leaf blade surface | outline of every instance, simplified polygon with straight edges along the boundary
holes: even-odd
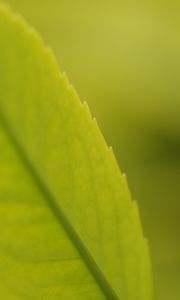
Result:
[[[150,266],[147,246],[143,236],[135,202],[132,203],[125,178],[120,173],[111,150],[107,147],[95,121],[91,117],[86,104],[81,104],[74,90],[68,81],[65,75],[60,74],[52,53],[42,42],[35,32],[27,27],[24,21],[1,8],[0,13],[0,60],[1,68],[0,77],[2,90],[0,102],[2,127],[10,139],[17,156],[21,157],[21,164],[24,164],[24,168],[31,169],[31,174],[47,202],[60,221],[60,227],[63,227],[71,244],[75,245],[74,252],[78,253],[85,271],[79,271],[80,275],[87,271],[94,285],[84,297],[88,299],[104,299],[125,299],[129,300],[152,299]],[[72,293],[72,299],[81,299],[78,293],[78,287],[75,294]],[[61,297],[71,299],[66,290]]]

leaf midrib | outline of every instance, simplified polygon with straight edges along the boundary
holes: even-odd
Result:
[[[60,205],[56,200],[48,188],[46,184],[38,173],[36,169],[16,137],[3,111],[0,107],[0,122],[3,127],[8,138],[16,152],[18,156],[21,160],[23,164],[31,175],[35,183],[38,187],[42,194],[46,200],[51,210],[56,218],[62,225],[70,239],[80,254],[89,270],[98,284],[103,293],[107,299],[112,300],[120,300],[113,288],[104,275],[93,258],[76,231],[64,213]]]

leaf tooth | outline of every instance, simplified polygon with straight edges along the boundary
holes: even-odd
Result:
[[[153,290],[153,285],[154,285],[152,273],[152,267],[150,261],[150,256],[151,258],[150,251],[149,242],[147,238],[144,235],[143,229],[141,225],[141,221],[139,217],[139,210],[138,206],[137,201],[133,201],[134,215],[134,219],[136,219],[137,228],[137,232],[139,235],[139,242],[141,239],[141,243],[140,245],[141,247],[142,259],[143,257],[142,262],[140,266],[140,273],[143,278],[142,280],[144,281],[145,285],[143,286],[141,286],[142,291],[142,295],[146,295],[147,291],[149,291],[148,292],[150,299],[154,299]],[[143,280],[145,278],[146,276],[146,280]],[[146,283],[150,283],[148,284],[146,286]]]
[[[69,79],[65,70],[64,72],[63,70],[62,75],[63,79],[64,79],[68,89],[69,86],[70,87]]]
[[[116,157],[114,153],[113,147],[111,146],[106,146],[107,152],[111,161],[113,164],[115,169],[116,169],[118,176],[122,177],[126,175],[124,174],[123,174],[119,165],[118,164]]]
[[[86,102],[88,101],[83,101],[82,106],[82,107],[84,110],[84,112],[85,110],[87,114],[92,121],[93,119],[88,103]]]
[[[111,152],[113,152],[113,147],[112,146],[108,146],[108,149],[107,150]]]

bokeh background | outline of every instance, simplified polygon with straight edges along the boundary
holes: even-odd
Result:
[[[24,16],[31,25],[37,28],[47,44],[52,46],[62,71],[66,72],[77,91],[82,101],[87,101],[105,136],[108,144],[112,146],[122,171],[126,173],[133,198],[138,201],[145,235],[149,241],[152,259],[156,294],[156,300],[180,300],[180,161],[180,2],[175,0],[156,0],[152,1],[128,0],[93,0],[89,1],[77,0],[7,0],[3,2],[10,4],[12,8]]]

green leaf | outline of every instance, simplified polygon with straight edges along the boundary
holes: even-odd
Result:
[[[0,11],[0,184],[0,294],[2,299],[10,300],[23,299],[77,299],[152,300],[151,271],[147,243],[143,237],[136,204],[131,199],[125,177],[120,172],[111,149],[107,147],[95,120],[92,119],[86,104],[81,104],[77,95],[64,74],[60,73],[52,53],[43,43],[34,30],[28,27],[22,19],[12,13],[5,7],[1,6]]]

